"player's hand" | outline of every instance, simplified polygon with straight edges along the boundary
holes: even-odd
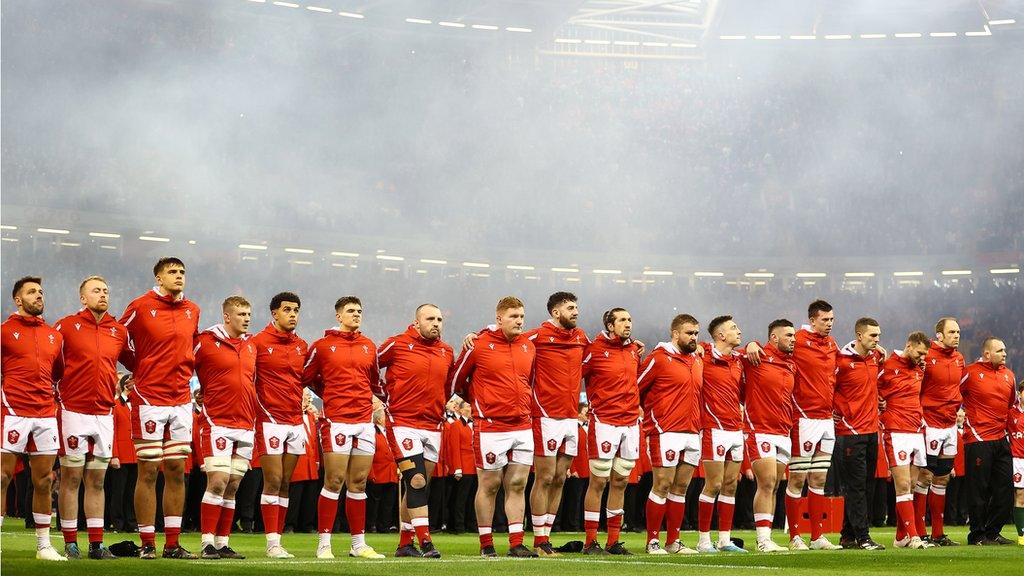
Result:
[[[748,480],[753,481],[755,478],[752,469],[749,469],[744,472],[744,477]]]
[[[454,475],[453,475],[456,480],[461,480],[461,479],[463,476],[464,475],[460,472],[455,472]]]
[[[704,354],[705,356],[705,351],[703,346],[698,343],[698,345],[695,352],[696,353],[698,357],[703,358]]]
[[[478,335],[474,333],[469,333],[464,337],[462,349],[463,352],[467,350],[473,350],[475,346],[474,342]]]
[[[758,343],[752,341],[746,346],[747,359],[752,365],[757,366],[760,364],[763,354],[763,350]]]
[[[888,352],[884,347],[879,344],[879,345],[876,346],[876,348],[881,354],[883,359],[888,357]]]
[[[885,399],[880,397],[878,402],[879,412],[880,413],[884,412],[886,409],[887,403]]]
[[[118,458],[114,457],[109,462],[109,467],[115,469],[119,469],[120,467],[120,462]]]
[[[638,355],[643,356],[645,349],[645,345],[642,341],[638,340],[634,340],[634,341],[637,346],[638,350]]]

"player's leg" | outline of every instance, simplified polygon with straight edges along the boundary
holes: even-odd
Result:
[[[660,546],[660,530],[665,518],[667,510],[667,497],[676,471],[675,467],[657,466],[652,466],[652,488],[645,505],[646,515],[647,541],[647,552],[653,554],[661,554],[665,551]]]
[[[372,437],[370,441],[363,441],[355,445],[348,463],[346,487],[345,511],[349,526],[351,538],[350,556],[366,558],[383,559],[383,555],[376,553],[365,541],[366,507],[366,485],[370,470],[372,466],[374,448]]]
[[[243,555],[237,553],[231,548],[229,542],[234,520],[236,505],[236,495],[241,482],[250,465],[249,459],[244,456],[251,456],[251,451],[246,454],[240,455],[236,454],[231,456],[228,480],[223,492],[223,498],[219,517],[217,522],[214,543],[218,555],[223,559],[245,559]]]
[[[400,501],[400,517],[402,522],[411,525],[415,536],[421,546],[431,541],[429,529],[428,486],[430,474],[434,468],[433,463],[428,467],[423,453],[421,452],[398,460],[398,468],[403,489],[403,496]]]
[[[510,462],[504,471],[502,481],[505,495],[504,508],[508,523],[510,555],[527,551],[532,555],[537,555],[523,546],[524,534],[523,526],[525,511],[525,489],[531,467],[525,463]]]
[[[204,465],[207,479],[206,490],[202,498],[200,509],[201,555],[202,559],[219,559],[220,555],[216,551],[215,538],[222,511],[225,494],[230,478],[230,458],[221,456],[207,456],[204,461]]]
[[[0,485],[2,485],[2,499],[0,499],[0,526],[2,526],[2,520],[6,512],[7,489],[13,477],[17,462],[18,455],[3,451],[0,455]]]
[[[724,464],[720,493],[717,500],[718,516],[719,538],[717,547],[721,550],[737,551],[744,550],[732,544],[731,535],[732,522],[735,510],[735,498],[742,461],[741,455],[736,459],[729,459]]]
[[[60,468],[58,492],[58,508],[60,519],[60,526],[64,539],[64,545],[65,555],[72,559],[81,559],[81,554],[77,543],[78,521],[79,513],[78,498],[86,464],[86,456],[82,454],[66,454],[60,457]]]
[[[93,455],[87,459],[84,477],[85,489],[84,506],[89,544],[89,557],[95,559],[110,559],[114,557],[102,545],[105,521],[104,516],[106,498],[105,497],[105,480],[110,457]]]
[[[928,445],[927,460],[927,467],[921,470],[921,476],[930,479],[930,489],[927,499],[927,503],[932,522],[931,541],[939,546],[948,546],[957,545],[944,533],[944,516],[947,490],[954,464],[954,460],[957,452],[955,429],[951,429],[951,434],[947,431],[938,442],[938,448],[934,454],[930,444]]]
[[[1015,527],[1017,531],[1018,541],[1018,545],[1024,546],[1024,487],[1016,487],[1014,497],[1014,510],[1013,514]],[[1024,485],[1024,482],[1019,481],[1015,483],[1018,486]],[[1024,468],[1024,462],[1017,467]],[[1014,459],[1017,460],[1024,460],[1024,459]]]
[[[295,469],[300,456],[306,453],[306,431],[304,425],[299,424],[290,426],[285,439],[285,451],[282,457],[281,473],[278,492],[277,521],[275,532],[279,534],[283,533],[289,506],[290,480]],[[287,558],[294,557],[282,548],[278,556]]]
[[[45,557],[44,559],[53,560],[53,556],[60,557],[52,547],[49,534],[52,511],[52,476],[53,466],[56,458],[54,449],[54,454],[30,454],[29,459],[33,489],[32,504],[32,511],[37,540],[37,558]]]
[[[341,488],[345,482],[349,464],[350,455],[346,452],[325,452],[323,456],[324,468],[324,482],[317,504],[319,542],[317,552],[317,557],[330,559],[335,557],[331,551],[331,536],[337,515]]]
[[[832,543],[825,537],[823,519],[829,506],[825,493],[825,485],[827,476],[831,463],[835,442],[834,425],[831,420],[809,420],[801,430],[806,442],[811,442],[813,446],[813,453],[809,466],[807,507],[810,526],[810,535],[811,541],[809,545],[811,549],[834,550],[842,548]]]
[[[703,463],[705,478],[705,483],[698,501],[698,551],[709,552],[715,548],[711,541],[710,530],[716,502],[722,487],[725,466],[725,462],[721,460],[705,459]]]
[[[544,539],[546,543],[550,544],[550,534],[559,509],[560,508],[567,476],[575,455],[575,449],[572,455],[560,453],[556,456],[555,469],[555,474],[550,487],[548,498],[547,513],[544,530]]]
[[[267,556],[282,558],[288,557],[279,550],[281,536],[279,530],[280,496],[282,479],[284,475],[283,466],[284,455],[263,453],[260,457],[260,466],[263,472],[263,487],[260,498],[260,508],[265,530]]]
[[[676,466],[674,475],[667,496],[667,506],[665,515],[666,523],[666,548],[670,553],[691,554],[697,552],[682,544],[679,537],[682,521],[685,514],[686,501],[685,497],[699,458],[699,450],[694,450],[692,459],[682,462]],[[693,443],[695,447],[699,447],[699,439]]]
[[[606,506],[606,521],[607,529],[606,550],[613,554],[626,553],[620,541],[621,528],[624,511],[625,492],[628,485],[629,477],[632,469],[637,461],[620,457],[616,457],[613,461],[613,466],[608,491]]]
[[[771,540],[771,530],[774,510],[776,489],[778,485],[778,471],[780,467],[774,455],[757,459],[750,462],[755,477],[756,487],[753,503],[753,509],[758,549],[766,548]]]
[[[186,462],[190,459],[192,436],[192,403],[169,408],[167,424],[169,439],[163,443],[163,459],[162,463],[164,480],[163,504],[165,542],[163,556],[168,558],[183,559],[193,559],[197,557],[179,545],[181,522],[185,499],[185,484]]]
[[[534,459],[534,479],[530,494],[531,523],[533,527],[534,534],[533,547],[537,548],[544,543],[544,531],[546,524],[548,510],[557,468],[557,458],[556,454],[544,455],[540,454],[544,448],[537,446],[538,453]]]
[[[592,548],[602,549],[597,542],[597,534],[599,525],[602,497],[610,478],[613,462],[611,458],[603,459],[591,458],[589,461],[590,475],[586,493],[584,499],[584,521],[586,537],[585,546],[585,551]],[[593,551],[589,553],[600,553]]]
[[[1013,489],[1012,472],[1012,458],[1008,441],[1005,438],[994,443],[992,466],[991,502],[986,525],[986,539],[999,542],[1004,540],[1000,533],[1006,519],[1012,516]]]
[[[496,496],[502,485],[503,475],[503,468],[483,469],[478,461],[477,468],[477,474],[478,482],[477,489],[474,499],[474,505],[479,535],[481,555],[495,555],[492,530],[492,526]]]

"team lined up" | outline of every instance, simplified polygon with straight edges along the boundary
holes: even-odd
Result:
[[[42,280],[28,276],[16,282],[12,295],[19,311],[3,323],[3,486],[5,495],[17,454],[29,454],[36,489],[33,507],[40,559],[64,560],[49,542],[49,473],[58,452],[74,495],[84,477],[91,558],[112,558],[102,543],[102,494],[94,496],[111,456],[113,403],[119,362],[131,372],[132,434],[140,466],[135,498],[143,558],[155,558],[156,477],[164,473],[164,558],[240,558],[229,544],[235,492],[256,451],[265,474],[261,504],[270,558],[293,557],[280,543],[291,473],[305,449],[301,390],[309,386],[324,402],[319,428],[325,473],[318,505],[318,558],[334,558],[330,538],[342,490],[351,536],[350,557],[383,558],[364,539],[367,478],[375,450],[374,395],[385,404],[387,438],[404,487],[398,557],[440,557],[429,533],[426,490],[439,454],[445,401],[455,393],[472,405],[478,488],[475,500],[482,556],[497,556],[490,525],[498,489],[504,487],[510,557],[554,556],[548,533],[559,506],[564,479],[578,448],[577,404],[583,382],[590,405],[590,479],[585,500],[586,554],[630,554],[619,540],[626,482],[643,448],[649,451],[655,480],[647,504],[648,554],[743,552],[730,535],[738,469],[746,452],[759,485],[754,503],[758,551],[784,551],[771,537],[777,481],[788,472],[787,505],[791,549],[883,548],[868,537],[866,517],[848,514],[841,547],[824,536],[825,480],[837,439],[867,454],[855,441],[883,430],[884,447],[897,488],[898,547],[925,548],[922,506],[915,508],[914,489],[923,487],[933,511],[932,542],[950,544],[941,527],[942,496],[956,450],[956,410],[966,408],[967,443],[1004,441],[1011,431],[1018,495],[1018,529],[1024,533],[1024,418],[1001,340],[985,340],[982,359],[968,366],[956,350],[960,330],[952,318],[939,321],[934,342],[921,332],[910,334],[905,350],[887,355],[878,347],[879,323],[866,317],[855,323],[856,339],[841,350],[831,336],[834,312],[823,300],[810,304],[808,325],[798,329],[786,319],[771,323],[766,341],[742,346],[741,330],[730,316],[719,316],[707,325],[712,341],[699,342],[700,322],[686,313],[672,319],[669,339],[649,350],[633,339],[629,311],[618,307],[603,314],[604,330],[592,340],[579,328],[576,296],[562,291],[548,298],[549,320],[525,332],[525,306],[512,296],[498,302],[494,324],[465,339],[460,356],[441,339],[443,316],[437,305],[420,305],[408,329],[377,346],[360,332],[362,307],[358,297],[341,297],[334,306],[338,325],[309,346],[295,333],[301,302],[295,293],[280,293],[270,302],[271,324],[250,336],[251,304],[237,295],[223,301],[223,324],[199,331],[199,308],[184,297],[185,267],[177,258],[163,258],[154,266],[155,288],[131,302],[119,322],[109,314],[105,280],[91,276],[79,286],[83,309],[49,327],[43,320]],[[179,545],[185,460],[191,452],[192,406],[188,380],[196,372],[204,399],[200,435],[208,482],[201,509],[202,551],[196,556]],[[698,502],[699,536],[694,550],[679,538],[688,483],[702,461],[707,479]],[[536,478],[530,496],[533,548],[524,546],[525,486],[532,467]],[[607,539],[602,547],[596,534],[606,487]],[[61,518],[77,518],[77,499],[61,498]],[[718,507],[718,542],[712,542],[710,528]],[[65,545],[66,557],[81,557],[76,542]],[[805,484],[808,525],[799,520]],[[640,425],[646,430],[647,447],[640,447]],[[664,547],[659,543],[662,524],[668,529]]]

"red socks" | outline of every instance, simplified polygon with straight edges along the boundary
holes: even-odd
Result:
[[[666,514],[666,498],[658,496],[652,491],[649,495],[646,505],[646,514],[647,542],[659,540],[660,530]]]
[[[624,511],[623,509],[617,509],[615,510],[607,509],[606,512],[607,537],[606,546],[609,547],[619,541]]]
[[[586,536],[585,546],[590,546],[591,544],[596,542],[599,525],[600,511],[595,511],[585,510],[584,515],[584,524]]]
[[[317,509],[318,517],[318,533],[332,533],[336,517],[340,493],[329,491],[325,486],[321,491],[318,501]]]
[[[801,495],[793,495],[787,489],[785,497],[785,508],[787,519],[789,526],[789,530],[790,540],[801,535],[801,530],[802,516],[800,508]]]
[[[719,517],[718,528],[719,532],[727,532],[731,531],[735,506],[735,497],[731,496],[719,495],[717,504]]]
[[[814,488],[808,487],[808,513],[810,525],[810,537],[812,541],[816,540],[823,535],[823,519],[827,506],[827,501],[822,488]]]
[[[674,494],[670,492],[667,498],[667,509],[665,513],[666,523],[666,545],[678,540],[682,522],[685,512],[685,496]]]
[[[701,493],[698,503],[698,531],[706,533],[710,533],[716,498]]]
[[[366,514],[366,492],[360,493],[347,492],[345,504],[346,514],[350,530],[350,534],[355,535],[363,534],[365,532]]]
[[[928,495],[928,508],[931,516],[932,526],[931,535],[933,539],[940,539],[944,534],[944,514],[946,495],[946,486],[940,486],[933,484]]]

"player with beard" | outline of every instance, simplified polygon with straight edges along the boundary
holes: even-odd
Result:
[[[584,514],[586,538],[583,554],[600,555],[631,555],[619,539],[624,511],[624,495],[630,474],[639,458],[639,433],[640,403],[637,378],[641,349],[631,338],[632,319],[628,311],[622,308],[613,308],[603,314],[604,329],[586,349],[583,365],[583,375],[590,404],[590,417],[588,451],[591,474],[584,502]],[[607,485],[608,491],[606,506],[607,530],[606,546],[602,548],[597,541],[602,496]]]
[[[282,292],[272,298],[270,304],[271,322],[250,340],[256,351],[256,376],[255,383],[258,403],[255,443],[260,449],[260,463],[263,473],[263,490],[261,496],[261,509],[266,535],[266,555],[271,558],[293,558],[291,554],[281,546],[281,536],[289,503],[290,479],[300,457],[306,453],[306,430],[304,424],[302,373],[308,348],[307,342],[296,334],[301,302],[296,293]]]
[[[796,368],[791,358],[795,343],[795,332],[792,322],[779,318],[770,324],[768,342],[764,347],[766,359],[756,366],[744,360],[744,376],[740,394],[745,407],[746,433],[745,450],[757,483],[753,504],[753,509],[758,551],[763,552],[778,552],[787,550],[772,541],[771,535],[779,477],[783,477],[791,453],[792,399]]]
[[[52,382],[60,377],[59,357],[64,337],[43,321],[44,300],[40,277],[25,276],[15,282],[11,295],[18,310],[2,323],[2,357],[0,371],[3,406],[1,414],[0,462],[2,466],[2,498],[0,502],[0,526],[6,508],[8,488],[19,457],[27,453],[33,488],[32,514],[37,540],[36,558],[51,561],[67,561],[51,546],[49,534],[52,510],[51,474],[58,449],[58,427]]]
[[[396,556],[440,558],[440,553],[433,545],[429,530],[428,487],[441,453],[442,425],[445,419],[445,402],[452,396],[451,381],[454,357],[452,348],[441,340],[443,316],[439,307],[433,304],[422,304],[415,310],[413,322],[404,333],[393,336],[382,343],[377,352],[377,361],[381,376],[376,392],[384,405],[386,434],[390,448],[398,467],[404,489],[399,505],[402,528]],[[414,533],[419,541],[419,551],[413,544]]]
[[[117,366],[120,357],[127,365],[132,365],[127,330],[108,313],[108,285],[102,277],[90,276],[80,284],[80,300],[84,309],[58,321],[55,327],[64,337],[61,357],[63,365],[62,376],[57,385],[61,438],[59,504],[61,527],[65,540],[65,553],[70,560],[83,558],[77,543],[79,508],[79,487],[85,479],[84,505],[89,543],[88,557],[95,559],[114,559],[103,543],[105,494],[104,481],[108,465],[120,466],[113,462],[114,424],[113,408],[118,381]]]
[[[700,462],[701,447],[700,430],[701,390],[703,382],[703,363],[696,353],[698,348],[699,322],[690,314],[680,314],[673,319],[670,328],[671,341],[660,343],[644,360],[639,369],[638,385],[641,405],[644,411],[644,425],[652,467],[653,485],[646,504],[647,536],[646,553],[655,555],[676,554],[693,554],[697,552],[683,545],[678,536],[685,511],[685,495],[694,471]],[[666,521],[667,534],[665,549],[659,545],[659,534],[662,521]]]
[[[965,359],[959,351],[960,328],[956,318],[945,317],[939,319],[935,327],[935,338],[931,343],[925,362],[925,370],[921,396],[925,425],[925,446],[927,457],[927,466],[921,469],[914,491],[915,519],[919,534],[925,539],[925,510],[930,511],[932,528],[929,540],[938,546],[953,546],[958,545],[944,533],[944,517],[946,490],[958,448],[957,412],[963,402],[959,387],[966,365]]]

